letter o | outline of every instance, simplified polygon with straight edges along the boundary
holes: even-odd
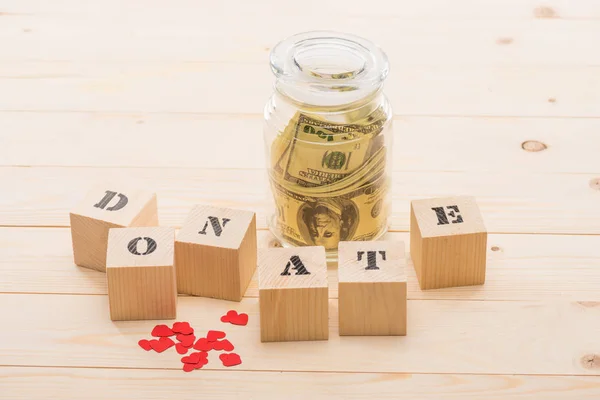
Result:
[[[127,248],[130,253],[136,255],[145,255],[153,253],[157,249],[157,244],[155,240],[151,238],[147,237],[138,237],[131,240],[128,244]],[[144,239],[147,243],[147,250],[143,253],[139,253],[137,249],[138,242]]]

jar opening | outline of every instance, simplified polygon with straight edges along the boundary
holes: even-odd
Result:
[[[276,86],[279,92],[298,102],[311,105],[332,106],[341,105],[355,102],[365,98],[379,90],[387,76],[389,67],[387,57],[383,51],[370,41],[354,35],[324,31],[314,31],[294,35],[280,42],[272,51],[270,57],[271,68],[277,79]]]
[[[354,78],[364,72],[368,61],[365,56],[368,56],[368,50],[361,46],[357,48],[356,43],[342,39],[326,38],[319,40],[314,38],[301,41],[298,43],[292,56],[294,63],[298,70],[311,76],[322,79],[343,80]]]

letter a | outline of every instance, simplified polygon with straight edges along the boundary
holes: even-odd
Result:
[[[295,255],[290,258],[290,260],[286,265],[285,269],[284,270],[281,274],[283,276],[287,276],[291,275],[289,271],[290,268],[292,264],[294,264],[293,265],[292,269],[296,271],[295,275],[307,275],[311,273],[308,271],[299,257]]]

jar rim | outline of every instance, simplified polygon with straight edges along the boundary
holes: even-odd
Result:
[[[277,80],[276,84],[280,91],[300,102],[313,103],[316,94],[323,103],[324,92],[329,100],[324,102],[330,105],[354,102],[371,94],[380,89],[389,72],[389,64],[387,56],[381,48],[371,41],[353,34],[333,31],[320,30],[303,32],[287,37],[276,45],[270,53],[270,66]]]

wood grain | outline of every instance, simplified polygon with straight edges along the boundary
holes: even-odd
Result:
[[[321,246],[309,246],[301,248],[261,248],[258,252],[258,265],[257,269],[258,279],[260,315],[260,338],[262,342],[305,341],[327,340],[329,336],[328,321],[328,275],[325,248]]]
[[[407,331],[406,320],[407,284],[406,271],[408,267],[406,262],[405,243],[401,241],[386,241],[340,242],[338,248],[338,300],[339,334],[352,336],[405,335]]]
[[[155,226],[159,224],[157,213],[157,203],[156,194],[137,189],[130,186],[126,188],[115,182],[103,182],[86,192],[76,194],[83,199],[70,210],[69,214],[74,258],[77,265],[101,271],[106,271],[107,246],[110,229],[129,226]]]
[[[464,286],[481,285],[485,283],[486,276],[487,242],[487,231],[476,200],[469,196],[456,196],[454,197],[416,200],[411,202],[411,212],[410,233],[411,253],[420,288],[424,290]]]
[[[257,114],[245,115],[123,113],[83,112],[79,113],[31,112],[0,112],[0,125],[8,128],[10,135],[0,135],[0,145],[4,150],[0,165],[42,166],[47,165],[65,166],[182,167],[217,168],[265,168],[262,116]],[[396,117],[393,153],[395,170],[410,171],[490,171],[600,173],[595,147],[590,145],[596,140],[596,132],[600,131],[600,118],[592,119],[552,118]],[[527,141],[537,141],[546,145],[547,149],[540,152],[525,151],[521,144]],[[228,149],[226,158],[221,151],[202,150],[210,137],[211,149]],[[102,138],[94,141],[82,140],[81,134],[84,130],[89,137]],[[230,145],[234,137],[236,146]]]
[[[561,19],[589,19],[600,18],[600,6],[597,2],[589,1],[566,2],[561,0],[489,0],[484,3],[470,0],[456,0],[450,4],[444,0],[426,0],[418,2],[390,2],[386,0],[375,0],[367,7],[359,0],[332,0],[325,3],[314,0],[306,1],[306,8],[280,6],[275,8],[269,0],[258,0],[250,4],[243,0],[233,0],[225,4],[219,2],[203,3],[202,13],[196,10],[197,2],[193,0],[154,1],[151,8],[144,1],[132,1],[124,4],[118,0],[107,0],[99,4],[92,1],[56,0],[51,3],[41,0],[22,0],[3,5],[3,10],[9,15],[30,14],[44,16],[64,16],[76,19],[85,18],[96,21],[93,17],[112,18],[118,21],[130,21],[136,17],[141,20],[173,22],[174,15],[189,21],[201,15],[221,16],[230,15],[232,8],[236,10],[235,15],[246,16],[270,16],[295,15],[315,17],[310,7],[317,5],[322,9],[324,15],[329,15],[334,12],[340,16],[367,16],[376,21],[383,18],[422,19],[431,19],[443,21],[479,19],[501,20],[528,19],[536,17],[535,10],[542,5],[555,11],[555,17]]]
[[[256,218],[254,213],[242,210],[232,209],[227,209],[197,205],[191,210],[177,236],[175,244],[175,263],[177,271],[177,288],[179,293],[236,301],[241,300],[256,269],[257,261]],[[213,219],[209,225],[209,218]]]
[[[595,50],[594,38],[600,34],[600,27],[596,21],[571,21],[560,18],[534,18],[534,12],[553,10],[558,14],[558,8],[530,7],[530,18],[509,21],[493,18],[444,19],[432,18],[407,19],[401,14],[396,16],[383,14],[373,24],[373,18],[361,13],[344,17],[337,8],[334,20],[327,12],[312,13],[308,19],[301,11],[279,16],[274,6],[269,8],[270,20],[268,30],[261,19],[235,13],[225,13],[204,18],[202,24],[197,23],[199,15],[191,10],[167,8],[160,15],[154,7],[148,7],[135,13],[129,12],[123,7],[110,16],[111,24],[109,29],[97,14],[60,15],[54,12],[11,15],[0,26],[0,38],[6,42],[0,60],[7,62],[26,61],[158,62],[163,61],[260,63],[266,66],[270,49],[279,41],[294,33],[324,28],[361,35],[379,44],[389,55],[392,66],[440,65],[531,65],[535,66],[600,65],[600,57]]]
[[[414,300],[408,302],[408,335],[403,337],[364,338],[339,336],[337,324],[337,300],[329,301],[329,340],[313,342],[260,343],[258,299],[244,299],[235,310],[249,314],[249,323],[246,327],[222,326],[244,361],[244,369],[267,371],[322,371],[533,374],[563,374],[598,375],[598,368],[588,362],[600,352],[596,328],[600,313],[598,304],[559,301],[535,302],[430,301]],[[0,331],[0,351],[3,365],[112,367],[127,368],[181,368],[180,356],[174,352],[160,356],[142,351],[137,344],[140,338],[148,337],[157,321],[134,321],[110,323],[105,315],[108,305],[107,296],[39,295],[2,294],[0,298],[0,307],[3,311],[3,322],[12,328]],[[219,326],[219,319],[232,306],[228,302],[203,298],[179,297],[177,319],[187,321],[200,333]],[[222,365],[213,362],[203,368],[209,369],[223,369]],[[347,362],[349,354],[361,363]]]
[[[192,397],[222,399],[236,399],[252,396],[262,399],[284,398],[288,400],[369,400],[376,394],[378,399],[411,400],[416,398],[424,400],[463,400],[467,395],[482,400],[499,400],[527,398],[550,400],[596,400],[600,391],[600,376],[539,376],[503,375],[416,374],[279,372],[256,372],[233,370],[227,372],[204,370],[188,374],[172,370],[104,369],[100,371],[84,368],[1,367],[0,371],[3,393],[7,398],[32,400],[45,399],[48,392],[63,400],[80,400],[83,392],[88,400],[104,400],[108,398],[142,398],[150,400],[158,400],[168,396],[183,398]]]
[[[131,63],[113,62],[10,62],[0,64],[0,79],[3,89],[0,93],[0,111],[93,111],[138,113],[143,112],[195,112],[229,114],[233,113],[260,114],[271,92],[274,78],[267,63],[255,64],[176,62]],[[600,66],[557,66],[531,67],[458,65],[454,66],[405,66],[400,63],[394,67],[386,82],[386,91],[396,115],[477,116],[495,116],[600,117]],[[553,103],[547,100],[551,97],[561,100]],[[55,96],[59,89],[62,96]],[[569,76],[568,80],[560,78]]]
[[[174,251],[175,229],[166,227],[136,227],[110,229],[108,237],[108,247],[106,259],[106,275],[110,314],[111,320],[125,321],[131,320],[175,319],[177,314],[177,291],[176,276],[174,264]],[[141,239],[136,242],[132,252],[130,247],[132,242],[137,238]]]
[[[98,181],[113,177],[129,180],[157,193],[160,225],[180,227],[193,205],[200,204],[249,210],[257,213],[257,228],[266,229],[267,202],[270,189],[263,170],[120,168],[0,168],[0,175],[3,185],[3,194],[0,198],[0,225],[21,226],[68,226],[68,211],[78,200],[78,193],[83,193]],[[543,233],[600,234],[600,209],[597,205],[599,192],[590,186],[590,181],[599,177],[599,174],[552,174],[467,172],[463,173],[427,172],[395,172],[393,176],[391,229],[405,231],[409,228],[410,200],[420,198],[471,195],[477,198],[488,232],[493,233]]]
[[[557,298],[573,301],[600,301],[600,293],[597,289],[600,284],[600,256],[597,250],[600,246],[600,236],[526,235],[489,235],[488,260],[486,282],[482,287],[454,288],[421,292],[417,283],[412,261],[407,260],[408,299],[505,300],[551,300]],[[0,228],[0,292],[13,293],[106,294],[105,274],[74,266],[70,252],[70,241],[68,228]],[[337,269],[331,266],[328,270],[329,291],[330,298],[337,298]],[[273,246],[276,241],[267,231],[258,231],[258,247]],[[255,274],[246,293],[246,297],[258,297],[257,279]],[[405,233],[392,233],[387,237],[393,240],[403,240],[409,249],[409,235]],[[36,252],[31,252],[31,243],[36,243]]]
[[[9,329],[0,329],[0,397],[14,399],[89,399],[124,398],[164,399],[168,397],[326,399],[596,399],[600,398],[598,323],[600,319],[600,233],[598,137],[600,126],[600,56],[596,43],[600,33],[600,3],[592,0],[424,0],[420,1],[360,0],[305,1],[302,5],[268,0],[213,2],[190,0],[18,0],[0,1],[0,183],[0,236],[0,318]],[[487,281],[483,286],[419,291],[410,257],[408,261],[408,336],[388,338],[338,337],[337,269],[328,266],[330,338],[328,342],[260,343],[256,278],[236,309],[251,314],[248,327],[227,326],[226,331],[245,363],[226,372],[213,354],[205,370],[183,374],[178,354],[148,354],[137,346],[138,339],[148,336],[156,321],[110,322],[104,274],[73,265],[68,213],[82,192],[103,179],[132,179],[157,192],[161,225],[179,227],[194,203],[256,210],[260,247],[278,245],[265,228],[268,187],[263,170],[262,109],[273,87],[267,57],[276,42],[291,34],[322,27],[367,36],[385,49],[392,65],[386,88],[396,115],[392,230],[408,230],[410,200],[428,197],[475,195],[489,231]],[[231,304],[223,301],[180,296],[177,316],[190,321],[200,332],[215,328]],[[387,237],[409,243],[408,233],[393,232]]]

